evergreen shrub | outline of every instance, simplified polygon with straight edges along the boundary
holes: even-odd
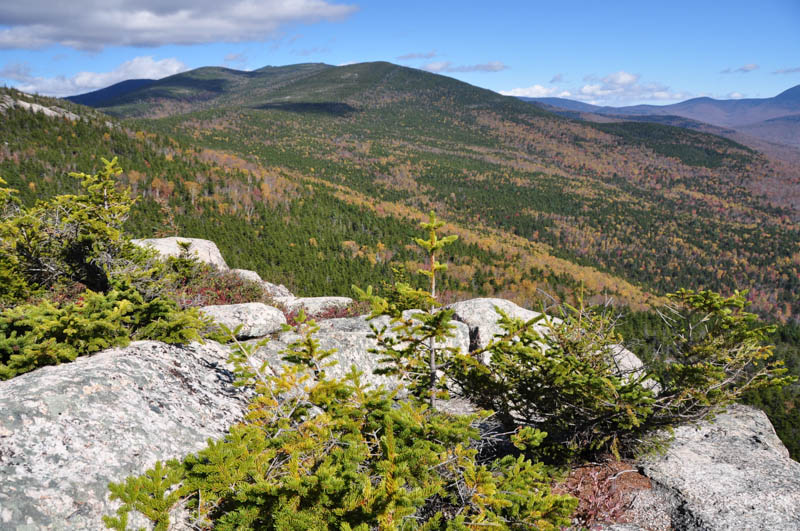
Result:
[[[166,295],[175,275],[169,265],[157,260],[153,252],[135,247],[121,228],[134,202],[128,190],[118,190],[114,178],[122,171],[115,160],[103,160],[104,168],[96,175],[76,173],[70,175],[80,179],[84,192],[80,195],[62,195],[25,209],[15,199],[13,190],[1,186],[6,183],[0,179],[0,211],[4,216],[0,224],[0,380],[10,378],[42,366],[61,363],[114,346],[123,346],[133,339],[153,339],[171,343],[182,343],[199,339],[210,330],[209,322],[193,310],[182,310],[174,300]]]
[[[77,357],[115,346],[126,346],[131,340],[146,339],[159,340],[168,343],[184,343],[202,338],[210,329],[210,322],[202,317],[194,310],[180,310],[174,301],[159,297],[148,301],[133,287],[121,280],[112,280],[112,287],[106,294],[85,290],[77,301],[58,306],[46,300],[33,304],[23,304],[3,310],[0,314],[0,380],[5,380],[43,366],[72,361]]]
[[[131,510],[148,517],[158,530],[168,528],[171,510],[183,502],[192,510],[192,524],[199,529],[361,530],[394,529],[556,529],[567,524],[577,502],[573,497],[551,493],[551,477],[545,467],[520,457],[507,456],[484,464],[477,460],[477,450],[470,445],[479,436],[475,425],[483,415],[454,416],[429,408],[422,400],[396,400],[395,393],[367,387],[354,367],[346,377],[334,380],[326,375],[331,351],[322,351],[313,335],[318,327],[301,319],[301,338],[284,353],[288,364],[277,374],[253,362],[253,345],[239,345],[233,356],[239,384],[254,387],[256,396],[244,421],[233,427],[224,441],[209,441],[208,448],[179,462],[159,463],[145,474],[110,486],[113,498],[123,502],[116,515],[104,518],[109,528],[126,530]]]
[[[505,331],[480,352],[458,358],[451,374],[465,394],[482,407],[493,409],[509,431],[530,428],[546,432],[547,436],[536,449],[537,455],[560,462],[580,458],[593,458],[605,453],[632,455],[658,443],[663,431],[679,424],[710,418],[746,393],[763,388],[778,388],[792,381],[779,361],[771,361],[772,347],[763,343],[770,328],[757,326],[757,317],[745,311],[747,304],[744,294],[738,292],[729,297],[706,291],[682,290],[670,296],[675,304],[664,312],[672,327],[668,363],[623,367],[620,355],[622,339],[615,331],[613,318],[608,313],[566,306],[560,320],[542,316],[527,322],[501,314],[501,325]],[[546,331],[540,334],[533,327],[537,322],[544,323]],[[480,363],[484,353],[491,355],[489,364]]]

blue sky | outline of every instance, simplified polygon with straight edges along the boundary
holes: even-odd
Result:
[[[520,1],[472,2],[458,1],[218,0],[26,0],[3,2],[0,6],[0,83],[40,94],[67,95],[91,91],[129,78],[158,78],[201,66],[226,66],[244,70],[313,61],[331,64],[383,60],[443,74],[508,95],[561,96],[599,104],[624,105],[643,103],[665,104],[697,96],[722,98],[769,97],[800,83],[800,0],[635,2],[610,0],[558,2]]]

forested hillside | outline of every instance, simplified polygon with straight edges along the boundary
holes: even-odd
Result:
[[[201,147],[191,139],[181,140],[146,129],[147,124],[121,123],[93,111],[64,102],[5,90],[14,99],[75,111],[82,119],[55,118],[14,106],[4,109],[0,173],[27,205],[46,197],[77,190],[78,183],[66,175],[71,171],[95,171],[101,166],[100,157],[117,156],[126,172],[119,177],[139,197],[127,228],[140,237],[175,235],[209,238],[218,243],[231,266],[253,269],[271,281],[288,285],[296,295],[352,295],[351,286],[355,279],[379,286],[393,277],[392,267],[412,269],[425,258],[407,244],[423,214],[419,209],[373,199],[322,179],[276,160],[269,164],[251,161],[222,150]],[[489,230],[453,226],[463,239],[449,250],[448,260],[454,265],[443,281],[448,297],[519,293],[530,304],[537,305],[537,288],[556,296],[571,297],[582,278],[586,279],[589,292],[618,294],[641,308],[653,297],[623,280],[550,256],[534,243],[520,238],[505,239]]]
[[[172,117],[135,122],[139,126],[213,150],[234,153],[254,165],[292,173],[291,179],[312,178],[339,186],[340,198],[351,202],[362,193],[373,203],[378,199],[391,202],[396,208],[435,209],[445,217],[467,226],[497,230],[501,241],[514,234],[569,262],[590,266],[634,282],[646,290],[661,293],[687,285],[724,291],[748,288],[756,311],[784,321],[795,317],[800,309],[799,287],[800,253],[796,211],[771,206],[760,194],[775,186],[776,173],[768,160],[758,152],[720,137],[658,124],[584,124],[552,115],[525,103],[437,75],[384,63],[368,63],[335,68],[329,67],[264,87],[260,92],[233,88],[215,97],[220,104],[211,110],[204,101],[170,95],[151,101],[160,117],[172,107]],[[182,74],[171,81],[176,86],[186,82]]]

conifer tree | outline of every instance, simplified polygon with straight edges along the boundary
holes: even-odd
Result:
[[[31,285],[48,287],[63,279],[80,282],[97,291],[106,291],[109,287],[109,278],[105,268],[116,259],[124,257],[132,252],[130,242],[123,238],[122,227],[134,202],[128,189],[118,190],[115,179],[122,171],[115,158],[110,161],[102,159],[104,167],[98,174],[70,173],[72,177],[80,179],[85,193],[78,195],[61,195],[21,211],[16,215],[0,223],[0,237],[4,248],[15,256],[21,270]]]
[[[436,294],[436,274],[447,270],[447,266],[437,261],[437,252],[457,240],[456,234],[440,238],[437,232],[444,224],[431,210],[428,222],[421,223],[421,228],[427,232],[428,239],[418,238],[413,239],[427,254],[427,267],[417,271],[429,278],[429,291],[416,289],[404,282],[397,283],[393,289],[395,296],[386,298],[374,294],[371,285],[365,290],[352,286],[358,297],[369,302],[372,306],[371,319],[381,316],[387,316],[391,319],[389,324],[380,328],[373,326],[373,332],[379,346],[374,352],[382,356],[381,361],[387,365],[379,369],[379,373],[396,375],[409,380],[409,388],[418,398],[426,394],[431,408],[436,406],[437,395],[447,390],[443,372],[457,351],[443,344],[452,334],[452,310],[435,311],[439,305]],[[423,308],[410,309],[403,306],[403,302],[415,302]]]

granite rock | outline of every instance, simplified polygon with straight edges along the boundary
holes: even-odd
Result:
[[[143,247],[148,247],[155,250],[164,258],[172,256],[179,256],[181,252],[180,242],[190,242],[189,252],[195,255],[199,261],[210,264],[221,270],[228,270],[228,267],[217,246],[214,242],[207,240],[194,238],[172,237],[167,238],[145,239],[137,239],[131,240],[133,244]]]
[[[233,376],[227,363],[228,350],[215,342],[178,347],[152,341],[138,341],[124,348],[115,348],[62,365],[45,367],[0,383],[0,529],[17,531],[37,529],[105,529],[101,516],[114,513],[119,503],[108,500],[108,483],[122,481],[129,475],[142,473],[159,460],[182,457],[205,448],[208,438],[222,438],[230,426],[244,415],[249,397],[247,392],[233,386]]]
[[[287,297],[294,298],[294,296],[283,284],[276,285],[263,280],[257,272],[243,269],[233,269],[232,272],[241,278],[247,280],[260,284],[268,295],[275,298],[282,297]]]
[[[239,326],[241,327],[236,335],[237,339],[245,339],[264,336],[281,330],[286,321],[284,314],[278,309],[262,303],[240,303],[242,304],[218,305],[211,305],[200,308],[201,313],[233,331]]]
[[[315,337],[319,340],[321,349],[337,349],[329,359],[338,363],[327,371],[328,375],[334,377],[342,377],[354,366],[365,375],[361,378],[368,384],[374,386],[382,385],[388,388],[395,388],[400,382],[395,377],[373,374],[379,366],[379,356],[369,351],[377,346],[376,339],[369,337],[373,334],[371,324],[378,328],[389,325],[389,320],[386,316],[369,321],[365,316],[350,318],[338,318],[323,320],[318,323],[320,329]],[[272,340],[258,351],[257,356],[268,361],[270,366],[278,366],[283,364],[281,352],[292,342],[300,338],[297,334],[290,332],[279,336],[277,340]],[[455,323],[454,337],[448,339],[443,345],[458,348],[465,352],[469,344],[469,330],[463,323]]]
[[[670,508],[673,529],[702,530],[757,529],[762,530],[787,531],[800,529],[800,463],[792,460],[763,411],[748,406],[733,405],[713,421],[704,421],[695,426],[682,426],[675,429],[675,435],[665,455],[648,459],[639,464],[640,471],[652,480],[654,493],[661,497],[648,503]]]

